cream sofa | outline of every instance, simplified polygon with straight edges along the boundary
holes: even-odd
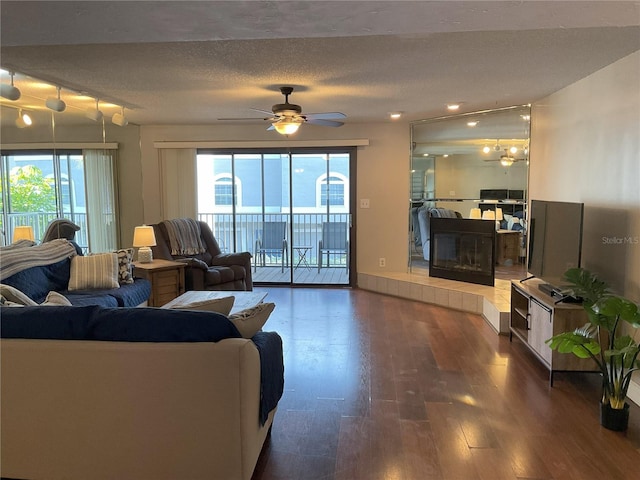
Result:
[[[143,480],[250,479],[273,420],[277,408],[271,410],[264,424],[260,425],[261,372],[260,353],[251,339],[227,338],[216,342],[174,343],[68,340],[4,339],[0,343],[1,367],[1,476],[20,479],[115,480]],[[57,309],[66,307],[28,307]]]

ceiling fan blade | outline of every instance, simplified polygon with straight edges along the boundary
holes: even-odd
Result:
[[[337,127],[341,127],[345,123],[332,120],[318,119],[308,119],[307,118],[306,123],[310,124],[324,126]]]
[[[236,117],[234,118],[219,118],[216,120],[221,121],[241,121],[260,120],[269,120],[268,118],[260,117]]]
[[[272,116],[275,114],[271,111],[268,111],[260,109],[252,108],[249,109],[251,110],[266,114],[270,116]]]
[[[341,119],[346,118],[346,115],[340,112],[326,112],[322,113],[318,113],[302,114],[308,120],[317,120],[315,119],[324,120],[330,120]]]

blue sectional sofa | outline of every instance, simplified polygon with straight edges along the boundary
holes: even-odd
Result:
[[[133,307],[144,304],[149,298],[151,291],[151,283],[145,279],[134,279],[133,283],[120,285],[120,288],[106,289],[68,290],[71,260],[68,258],[49,265],[35,266],[19,272],[3,280],[2,283],[16,288],[38,303],[42,303],[49,292],[55,291],[65,296],[74,306],[97,305],[105,307]]]

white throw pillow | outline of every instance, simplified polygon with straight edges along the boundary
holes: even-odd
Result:
[[[230,297],[225,297],[205,300],[183,304],[179,304],[171,306],[170,309],[191,310],[210,311],[220,313],[224,315],[228,315],[232,308],[235,300],[235,296],[228,296]]]
[[[40,305],[45,306],[72,306],[72,304],[66,297],[59,293],[51,290],[45,299],[45,301]]]
[[[70,277],[68,291],[90,289],[108,289],[119,288],[118,277],[118,256],[114,253],[106,253],[87,256],[74,256],[71,260]]]
[[[260,331],[268,319],[275,307],[275,303],[260,303],[255,306],[230,315],[229,318],[234,324],[244,338],[250,339],[258,332]]]

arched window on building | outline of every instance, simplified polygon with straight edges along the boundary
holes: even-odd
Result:
[[[336,172],[330,172],[319,177],[316,182],[316,207],[323,207],[329,206],[335,208],[346,207],[346,202],[349,197],[348,186],[349,184],[346,176]]]
[[[241,181],[235,176],[235,182],[231,175],[227,173],[222,173],[214,177],[214,204],[216,208],[223,207],[229,207],[230,212],[234,204],[237,208],[241,206]]]

